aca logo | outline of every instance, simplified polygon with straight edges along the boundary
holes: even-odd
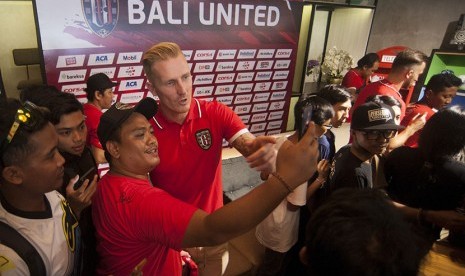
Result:
[[[82,7],[87,24],[95,34],[102,38],[106,37],[112,32],[115,27],[117,23],[119,11],[119,7],[118,0],[81,0]]]

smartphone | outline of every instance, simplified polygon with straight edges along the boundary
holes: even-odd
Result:
[[[312,118],[312,114],[313,110],[312,105],[308,105],[303,108],[301,116],[302,116],[301,124],[298,129],[299,137],[299,141],[308,129],[308,126]]]
[[[89,179],[89,182],[91,182],[97,172],[95,167],[91,167],[91,168],[80,176],[78,180],[74,183],[73,188],[75,190],[79,189],[83,184],[86,179]]]

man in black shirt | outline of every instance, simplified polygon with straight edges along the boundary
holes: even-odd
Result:
[[[330,175],[330,188],[331,192],[337,189],[344,187],[360,188],[361,189],[379,187],[377,179],[379,156],[385,151],[390,139],[394,137],[399,129],[404,128],[395,123],[393,110],[390,106],[380,103],[369,102],[360,106],[354,111],[351,123],[351,130],[352,143],[342,148],[336,153]]]

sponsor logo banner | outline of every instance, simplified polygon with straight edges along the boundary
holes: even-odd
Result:
[[[213,71],[215,64],[214,62],[209,62],[207,63],[196,63],[194,69],[194,73],[202,73],[213,72]]]
[[[85,79],[86,74],[87,70],[85,69],[81,69],[79,70],[75,70],[61,71],[60,74],[59,78],[58,83],[71,82],[84,81]]]
[[[252,97],[252,95],[250,94],[246,94],[242,95],[237,95],[235,99],[234,104],[240,104],[249,103],[251,101]]]
[[[237,50],[233,49],[230,49],[226,50],[218,50],[218,53],[216,59],[220,60],[229,59],[234,59],[236,54]]]
[[[110,79],[113,79],[115,75],[116,69],[116,67],[106,67],[102,68],[92,68],[90,72],[89,76],[99,73],[103,73],[107,75]]]
[[[234,96],[223,96],[221,97],[216,97],[216,101],[217,101],[224,104],[229,106],[230,104],[231,106]]]
[[[129,52],[127,53],[121,53],[118,55],[117,64],[126,64],[135,63],[139,63],[141,62],[142,54],[144,53],[140,52]]]
[[[56,68],[61,68],[78,67],[83,66],[85,57],[85,55],[73,55],[71,56],[59,56],[57,61]]]
[[[119,68],[118,77],[119,78],[136,77],[140,77],[143,69],[142,66],[124,66]]]
[[[205,75],[197,75],[195,76],[193,84],[196,85],[200,85],[211,84],[213,83],[214,75],[215,74],[209,74]]]
[[[265,121],[267,119],[268,113],[256,113],[258,114],[254,114],[251,119],[251,122],[258,122]]]
[[[213,60],[213,58],[215,54],[216,50],[196,50],[194,56],[194,60]]]
[[[237,105],[239,106],[235,106],[234,111],[237,114],[241,114],[250,113],[252,105]]]
[[[237,84],[236,88],[235,93],[245,93],[252,92],[252,91],[254,84],[252,83],[246,83],[244,84]]]
[[[282,119],[284,114],[284,111],[277,111],[273,112],[270,112],[268,118],[268,120],[273,120]]]
[[[273,121],[268,123],[267,129],[277,129],[281,128],[283,120],[282,122],[282,120],[280,121]]]
[[[230,85],[220,85],[216,87],[215,94],[216,95],[233,94],[234,88],[234,84]]]
[[[118,90],[121,91],[136,90],[140,90],[142,87],[144,80],[145,79],[133,79],[129,80],[122,80],[120,83]]]
[[[216,69],[217,72],[228,71],[233,71],[235,67],[236,63],[235,61],[231,61],[229,62],[218,62]]]
[[[74,94],[76,96],[84,96],[86,95],[86,91],[85,93],[84,88],[86,88],[86,84],[84,83],[79,83],[81,84],[64,85],[62,86],[61,91],[68,93]]]
[[[196,87],[194,91],[194,97],[198,97],[209,96],[213,95],[214,86],[206,86],[202,87]]]
[[[89,57],[87,66],[103,65],[108,65],[112,64],[115,56],[115,53],[107,53],[105,54],[91,54]]]

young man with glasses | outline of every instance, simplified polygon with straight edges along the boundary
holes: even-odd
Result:
[[[18,100],[10,99],[0,107],[0,206],[0,257],[2,261],[0,268],[0,275],[79,275],[80,259],[80,230],[77,220],[65,198],[56,190],[61,188],[63,182],[64,166],[65,161],[58,151],[58,136],[53,126],[45,117],[44,111],[31,103],[20,104]],[[9,233],[11,237],[3,237]]]
[[[395,114],[392,108],[386,104],[369,102],[359,106],[354,112],[351,123],[351,130],[352,143],[342,148],[336,153],[330,175],[330,191],[345,187],[359,188],[361,189],[378,187],[380,184],[376,181],[378,172],[379,156],[385,151],[389,143],[390,139],[396,135],[398,130],[404,128],[395,123]]]

